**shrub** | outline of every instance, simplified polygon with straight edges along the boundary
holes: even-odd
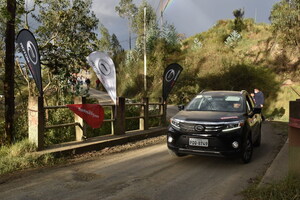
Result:
[[[55,160],[53,156],[49,154],[39,155],[34,153],[32,153],[36,151],[36,146],[32,143],[27,140],[23,140],[19,142],[18,142],[13,145],[9,146],[4,146],[0,148],[0,174],[3,174],[11,172],[28,168],[46,165],[51,165],[60,160]]]

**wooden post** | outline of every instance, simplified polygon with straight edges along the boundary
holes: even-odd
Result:
[[[166,100],[165,102],[161,96],[159,99],[160,104],[161,102],[160,109],[160,115],[162,115],[161,120],[161,124],[162,126],[166,126],[167,123],[166,118],[167,105]]]
[[[299,99],[295,101],[290,101],[290,105],[289,110],[290,108],[289,121],[289,173],[297,176],[300,177],[300,99]]]
[[[114,108],[112,114],[113,112],[115,116],[115,120],[114,125],[112,130],[112,134],[115,135],[121,135],[125,134],[125,98],[123,97],[119,97],[117,102],[117,106],[116,111]]]
[[[28,103],[28,126],[29,140],[35,143],[37,147],[38,150],[42,150],[44,147],[44,125],[45,127],[44,109],[43,96],[38,96],[40,97],[34,96],[29,96]]]
[[[75,114],[74,115],[74,120],[75,122],[80,124],[80,126],[76,126],[75,128],[76,136],[76,141],[81,141],[87,136],[86,133],[87,126],[83,119],[79,116]],[[86,102],[86,97],[75,97],[74,100],[74,104],[85,104]]]
[[[143,97],[143,105],[141,109],[141,114],[142,118],[140,118],[140,126],[139,124],[140,130],[148,130],[149,128],[149,98],[145,97],[144,99]]]

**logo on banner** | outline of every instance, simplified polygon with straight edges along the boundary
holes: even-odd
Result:
[[[31,41],[28,41],[27,44],[27,53],[30,60],[34,65],[36,65],[38,61],[38,55],[37,51],[35,47]]]
[[[168,83],[169,82],[173,80],[174,80],[175,75],[175,71],[172,69],[170,69],[166,74],[165,79]]]
[[[103,60],[99,60],[98,65],[98,67],[100,71],[104,76],[108,76],[111,72],[110,66]]]
[[[101,127],[102,123],[104,119],[104,111],[102,107],[98,104],[71,104],[66,106],[76,114],[82,118],[85,122],[93,128],[97,128]]]

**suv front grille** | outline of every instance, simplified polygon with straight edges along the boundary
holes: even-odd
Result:
[[[223,124],[218,124],[208,123],[210,124],[202,123],[190,123],[180,122],[179,125],[180,130],[187,133],[201,133],[214,132],[218,132],[222,130],[223,126]]]

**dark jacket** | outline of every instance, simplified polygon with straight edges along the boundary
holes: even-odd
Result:
[[[254,98],[256,106],[256,107],[261,108],[261,105],[265,104],[264,103],[264,96],[262,92],[260,90],[259,92],[254,94]]]

